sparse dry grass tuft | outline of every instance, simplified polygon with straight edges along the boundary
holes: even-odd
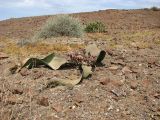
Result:
[[[32,44],[28,44],[24,46],[21,47],[17,45],[18,44],[12,42],[13,40],[12,41],[7,39],[6,37],[4,40],[3,38],[4,43],[6,44],[4,48],[1,48],[1,51],[8,54],[12,56],[24,57],[29,56],[42,55],[47,54],[53,52],[65,52],[69,51],[83,48],[85,46],[82,44],[68,44],[52,43],[40,41]]]
[[[52,52],[60,53],[65,52],[72,51],[83,48],[87,45],[82,44],[83,42],[81,43],[77,42],[75,43],[70,41],[74,41],[74,39],[68,38],[63,38],[61,37],[56,39],[50,40],[50,39],[45,41],[41,40],[34,43],[25,45],[20,47],[17,43],[14,43],[14,40],[4,37],[0,37],[0,42],[1,48],[0,46],[0,51],[6,53],[11,56],[17,57],[18,59],[22,58],[22,59],[27,57],[44,55],[48,54]],[[103,41],[104,45],[108,48],[115,48],[119,46],[120,45],[126,47],[133,48],[131,47],[136,47],[141,49],[148,48],[155,46],[159,46],[160,44],[160,38],[158,30],[143,30],[145,31],[130,32],[126,33],[122,31],[121,32],[117,32],[117,34],[97,33],[88,33],[86,39],[87,40],[91,40],[92,42],[97,41],[95,42]],[[75,41],[80,41],[80,39],[75,39]],[[64,42],[59,42],[59,41],[63,41]]]
[[[99,41],[103,40],[106,44],[107,47],[112,48],[116,48],[116,46],[123,45],[121,46],[128,47],[136,47],[141,49],[148,48],[155,46],[160,45],[160,38],[159,34],[160,36],[159,30],[140,30],[142,31],[126,32],[122,31],[118,32],[115,34],[99,33],[91,33],[87,34],[87,37],[92,40],[95,41]]]

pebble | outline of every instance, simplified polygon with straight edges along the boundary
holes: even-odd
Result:
[[[119,67],[115,65],[108,68],[110,70],[117,70]]]
[[[130,84],[131,89],[135,89],[139,86],[138,85],[136,81],[132,81]]]
[[[42,106],[46,106],[45,107],[49,106],[49,103],[48,98],[44,97],[41,98],[40,97],[37,101],[37,105],[38,104]]]
[[[129,67],[125,66],[122,70],[123,73],[131,73],[132,72]]]

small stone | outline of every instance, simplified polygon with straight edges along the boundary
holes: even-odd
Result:
[[[27,68],[24,68],[20,70],[20,74],[23,76],[25,76],[29,75],[29,72]]]
[[[109,91],[117,97],[121,96],[120,95],[119,90],[118,92],[115,90],[113,90]]]
[[[134,73],[140,73],[142,71],[138,68],[133,68],[130,70]]]
[[[12,104],[13,105],[18,104],[22,104],[23,102],[22,97],[21,97],[17,95],[12,95],[14,96],[9,96],[6,101],[7,104]]]
[[[115,65],[108,68],[110,70],[117,70],[119,67]]]
[[[108,115],[107,111],[106,113],[104,113],[105,116],[109,116]]]
[[[160,99],[160,93],[155,93],[154,96],[155,98]]]
[[[110,49],[108,49],[105,51],[109,54],[108,55],[112,56],[113,55],[113,51]]]
[[[108,111],[113,110],[113,106],[111,104],[108,108]]]
[[[141,85],[146,88],[147,88],[151,85],[153,84],[151,82],[153,81],[149,80],[146,79],[141,81]]]
[[[111,61],[112,65],[113,64],[124,66],[126,64],[122,59],[124,58],[121,56],[118,57],[121,59]]]
[[[37,101],[37,105],[38,104],[42,106],[46,106],[45,107],[49,106],[49,103],[48,98],[42,97],[43,98],[39,98]]]
[[[78,94],[76,94],[73,98],[74,101],[78,103],[80,103],[84,101],[85,101],[85,100],[82,94],[80,93]]]
[[[74,109],[77,107],[74,105],[69,108]]]
[[[41,71],[34,71],[33,79],[35,80],[38,79],[44,75],[45,74]]]
[[[12,90],[12,94],[19,94],[19,95],[23,94],[23,89],[19,88],[14,89]]]
[[[100,82],[102,85],[107,85],[110,81],[110,79],[101,79]]]
[[[137,46],[137,45],[134,41],[133,43],[132,41],[131,46],[136,48]]]
[[[110,80],[110,83],[114,85],[115,86],[120,86],[124,85],[124,80]]]
[[[130,84],[131,89],[137,89],[138,85],[136,81],[132,81]]]
[[[122,76],[123,75],[123,71],[122,73],[121,71],[117,73],[117,75]]]
[[[17,71],[19,67],[18,65],[15,65],[10,68],[9,69],[9,70],[11,74],[15,74]]]
[[[132,72],[129,67],[125,66],[122,70],[123,73],[131,73]]]

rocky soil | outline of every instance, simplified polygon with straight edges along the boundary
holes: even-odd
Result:
[[[30,70],[22,69],[21,72],[14,74],[11,73],[11,69],[15,64],[13,59],[9,58],[0,60],[0,71],[1,75],[0,79],[1,85],[0,90],[1,98],[0,96],[1,104],[1,117],[3,120],[12,119],[40,119],[44,120],[53,119],[67,119],[84,120],[88,119],[91,120],[95,119],[95,120],[99,119],[103,120],[126,119],[136,120],[145,119],[147,120],[152,119],[158,120],[160,117],[160,85],[159,81],[160,77],[160,48],[150,49],[149,48],[143,49],[131,49],[115,48],[117,49],[107,50],[107,55],[104,61],[105,66],[101,67],[97,67],[91,78],[83,80],[80,84],[72,88],[68,88],[64,86],[60,86],[53,88],[46,88],[46,83],[50,80],[55,80],[67,77],[71,78],[72,75],[77,74],[77,69],[65,70],[59,70],[55,71],[44,68],[35,68]]]

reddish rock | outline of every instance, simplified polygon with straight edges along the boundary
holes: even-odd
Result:
[[[19,66],[15,64],[15,65],[9,68],[9,70],[11,74],[15,74],[18,70]]]
[[[24,68],[20,70],[20,74],[23,76],[25,76],[29,75],[29,72],[27,68]]]
[[[100,80],[100,82],[102,85],[106,85],[111,84],[115,86],[122,86],[124,83],[124,81],[120,80],[112,80],[108,78]]]
[[[48,105],[49,107],[49,103],[48,98],[44,97],[41,97],[43,98],[39,98],[37,101],[37,104],[43,106],[47,107]]]
[[[146,88],[150,86],[151,84],[152,86],[152,84],[150,80],[142,80],[141,82],[142,86]]]
[[[112,50],[110,49],[106,49],[106,51],[108,54],[108,55],[112,56],[114,54]]]
[[[115,86],[122,86],[124,84],[124,80],[112,80],[111,79],[110,84],[113,84]]]
[[[73,100],[78,103],[84,102],[85,100],[84,96],[80,93],[79,93],[77,94],[73,97]]]
[[[41,71],[36,71],[35,73],[34,71],[33,79],[38,79],[43,76],[44,76],[44,73]]]
[[[110,81],[110,79],[101,79],[100,82],[102,85],[107,85]]]
[[[133,89],[137,89],[138,85],[139,84],[135,81],[131,81],[130,84],[130,88]]]
[[[23,89],[19,88],[16,88],[12,90],[12,93],[15,94],[19,94],[19,95],[23,94]]]

